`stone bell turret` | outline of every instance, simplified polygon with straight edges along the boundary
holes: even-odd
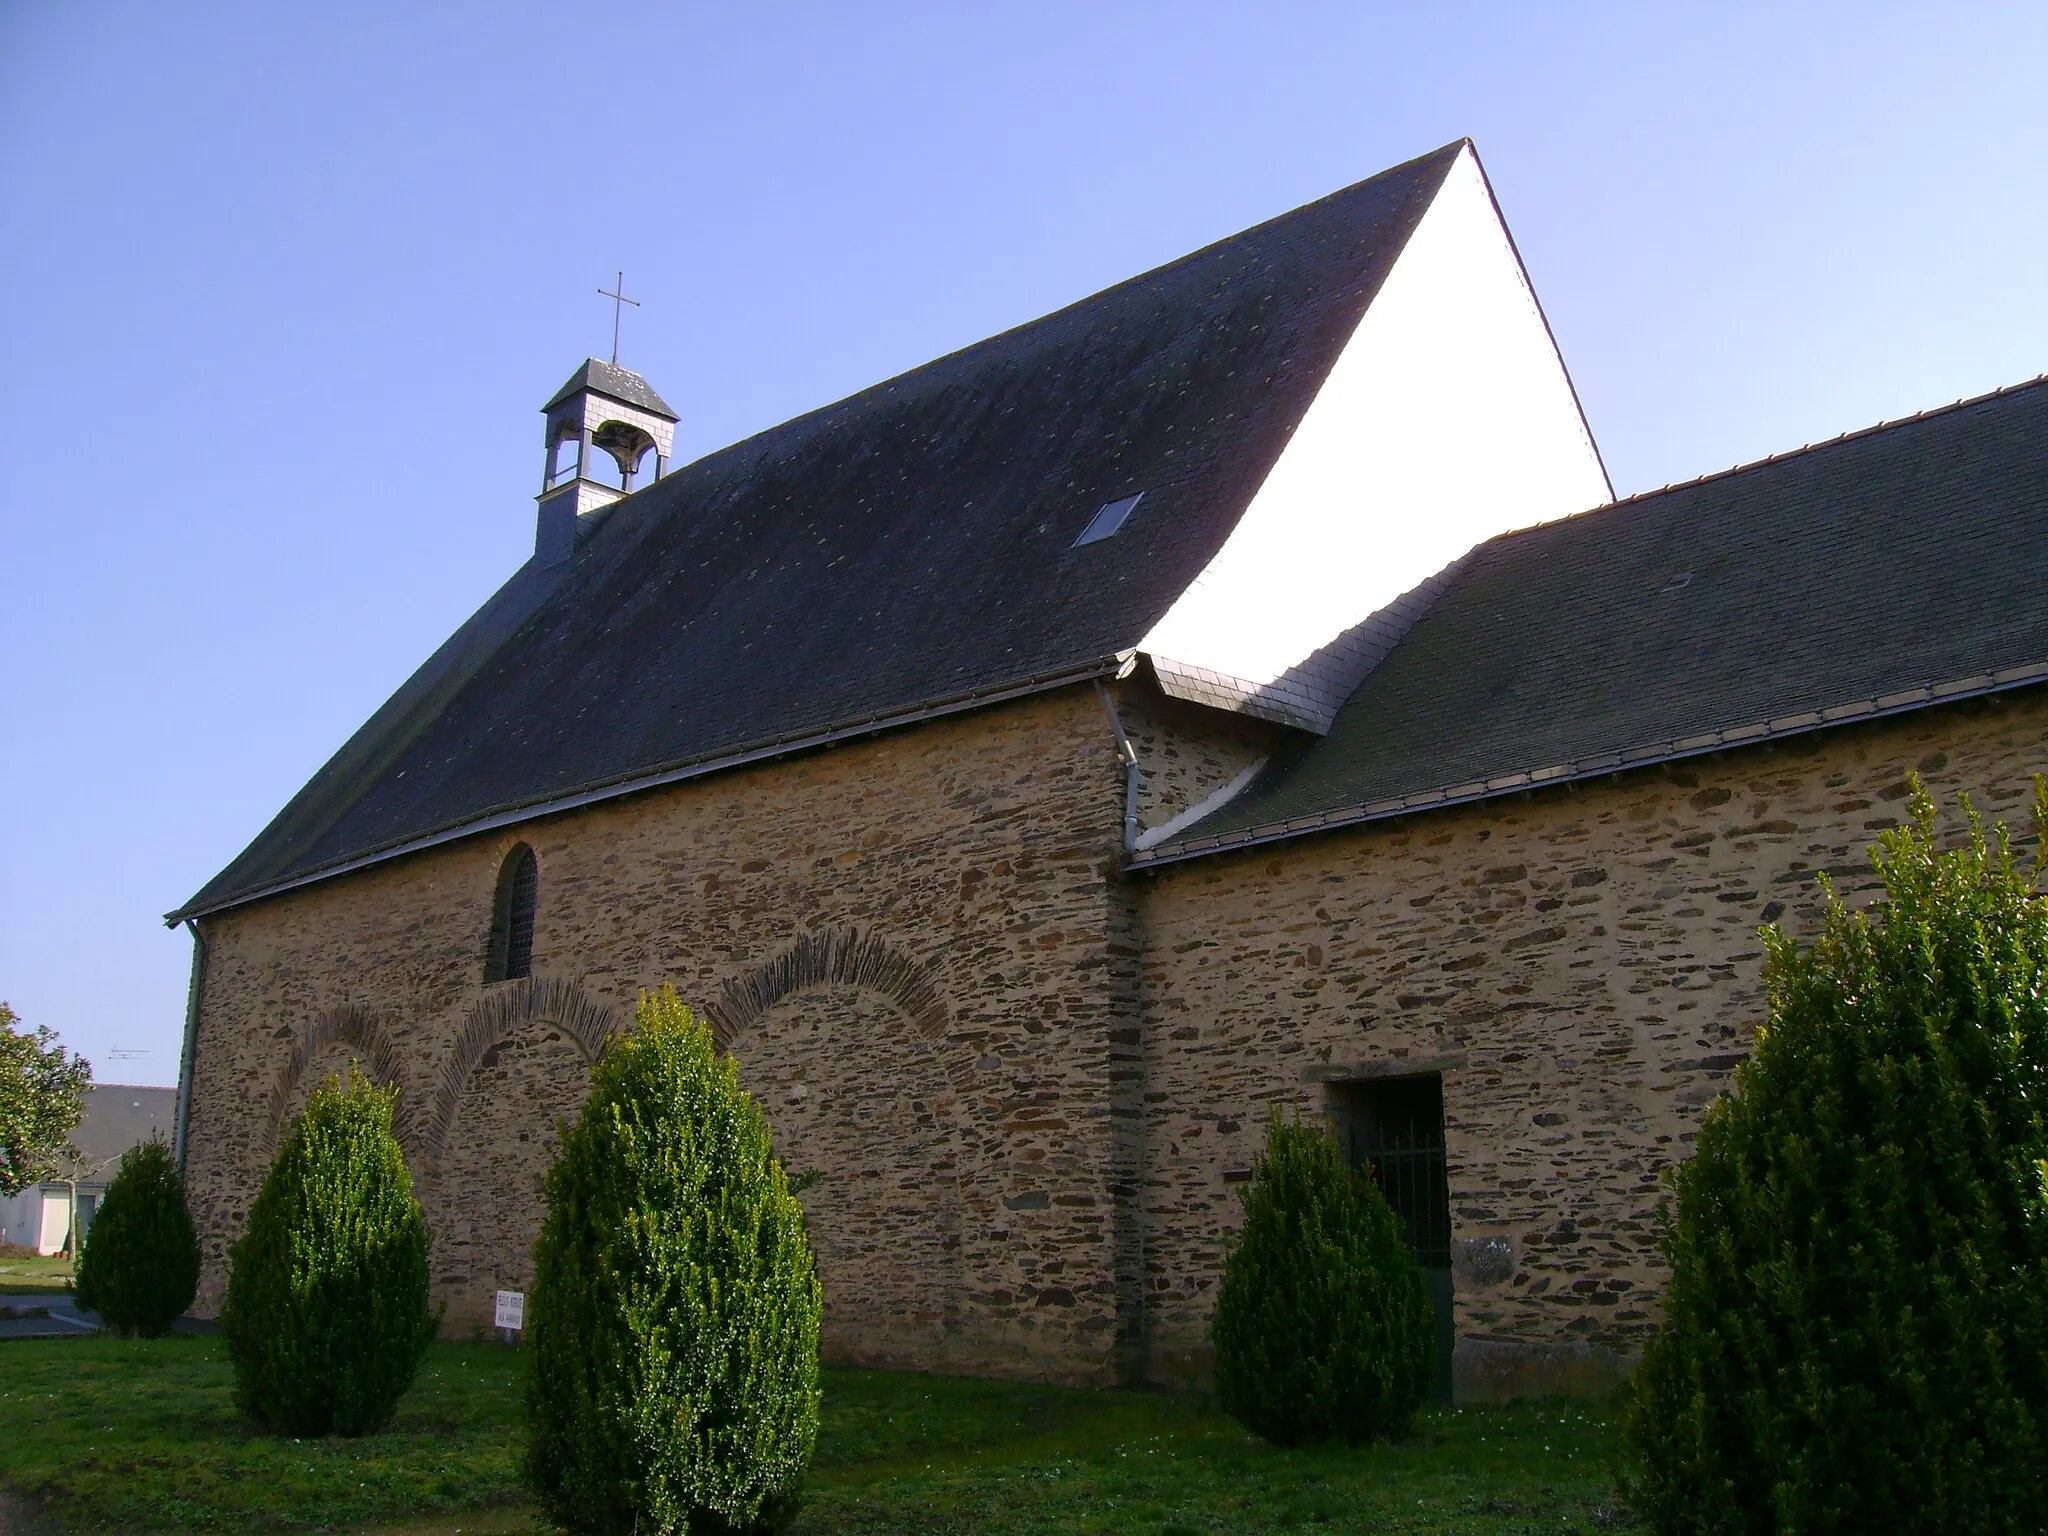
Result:
[[[559,563],[573,552],[579,518],[666,474],[677,416],[640,374],[590,357],[544,406],[546,450],[542,488],[539,494],[535,559],[542,566]],[[600,451],[616,468],[616,479],[596,452]],[[648,454],[653,454],[652,474],[646,474]]]

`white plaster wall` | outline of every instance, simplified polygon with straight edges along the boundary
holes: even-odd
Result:
[[[13,1197],[0,1198],[0,1242],[28,1247],[35,1247],[40,1237],[41,1207],[41,1189],[32,1187]]]
[[[33,1186],[14,1197],[0,1200],[0,1242],[28,1247],[45,1256],[57,1254],[64,1245],[70,1227],[70,1201],[67,1186],[59,1184]],[[98,1200],[104,1193],[104,1183],[95,1182],[78,1186],[81,1200]]]
[[[1557,352],[1470,147],[1460,156],[1282,455],[1224,547],[1143,642],[1141,650],[1255,683],[1267,683],[1488,536],[1600,505],[1612,494]]]

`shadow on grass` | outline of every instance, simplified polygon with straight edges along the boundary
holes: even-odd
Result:
[[[827,1372],[822,1428],[798,1536],[846,1533],[1244,1533],[1289,1530],[1458,1533],[1637,1529],[1610,1507],[1618,1409],[1614,1403],[1532,1404],[1426,1413],[1414,1436],[1396,1445],[1279,1451],[1254,1440],[1200,1396],[1155,1392],[1104,1392],[880,1372]],[[0,1482],[38,1502],[46,1523],[64,1529],[248,1532],[380,1529],[388,1536],[488,1536],[536,1528],[516,1473],[521,1430],[520,1356],[493,1345],[438,1343],[388,1430],[357,1440],[292,1441],[257,1432],[234,1412],[227,1360],[218,1337],[182,1336],[147,1342],[99,1338],[0,1344]]]
[[[1397,1444],[1280,1450],[1257,1441],[1203,1397],[1153,1392],[1098,1392],[882,1373],[834,1373],[800,1532],[1151,1532],[1263,1532],[1302,1528],[1366,1532],[1626,1531],[1639,1529],[1612,1497],[1620,1405],[1610,1400],[1426,1411],[1412,1436]]]

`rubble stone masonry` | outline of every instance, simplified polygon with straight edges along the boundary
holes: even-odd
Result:
[[[1155,687],[1133,680],[1116,689],[1116,709],[1140,764],[1137,821],[1142,832],[1164,826],[1239,776],[1243,771],[1289,746],[1308,742],[1308,734],[1274,726],[1254,717],[1226,714],[1162,695]]]
[[[492,1291],[526,1288],[546,1166],[608,1034],[626,1025],[639,990],[671,981],[710,1021],[768,1114],[787,1167],[821,1176],[804,1196],[827,1298],[826,1353],[837,1361],[1080,1382],[1205,1380],[1209,1306],[1270,1105],[1326,1112],[1333,1083],[1435,1072],[1443,1077],[1453,1229],[1457,1393],[1464,1398],[1603,1388],[1617,1379],[1655,1324],[1663,1275],[1654,1248],[1660,1180],[1745,1052],[1762,1011],[1760,923],[1814,926],[1823,870],[1850,896],[1868,897],[1867,843],[1904,814],[1905,774],[1918,767],[1951,816],[1959,788],[1991,816],[2024,822],[2029,774],[2048,765],[2048,689],[2010,694],[1568,786],[1122,875],[1123,772],[1101,697],[1084,685],[481,834],[208,918],[187,1173],[206,1258],[200,1308],[218,1306],[232,1244],[285,1122],[326,1073],[355,1069],[401,1085],[399,1129],[432,1226],[435,1285],[457,1335],[489,1327]],[[1158,826],[1269,748],[1275,733],[1117,688],[1143,766],[1141,822]],[[486,986],[480,978],[499,871],[521,840],[539,857],[534,978]]]
[[[402,1085],[400,1129],[432,1226],[436,1286],[455,1334],[488,1327],[494,1289],[524,1289],[557,1125],[582,1103],[590,1059],[645,989],[670,981],[710,1016],[769,1115],[787,1166],[822,1175],[806,1196],[827,1297],[826,1351],[839,1361],[1100,1382],[1117,1375],[1118,1252],[1136,1263],[1135,1237],[1117,1232],[1108,1055],[1113,1019],[1107,975],[1119,848],[1122,772],[1097,694],[1082,686],[861,743],[649,792],[430,850],[207,919],[209,954],[199,1018],[188,1171],[206,1256],[200,1308],[219,1305],[227,1257],[284,1122],[314,1081],[351,1065]],[[533,980],[483,985],[482,964],[497,877],[507,853],[522,839],[538,854],[540,887]],[[1139,1279],[1123,1277],[1127,1311]]]
[[[1458,1398],[1601,1389],[1616,1382],[1655,1325],[1664,1273],[1654,1247],[1661,1173],[1686,1155],[1703,1109],[1727,1084],[1764,1012],[1759,925],[1779,921],[1804,934],[1817,925],[1822,871],[1848,899],[1869,899],[1868,845],[1905,815],[1906,773],[1917,768],[1957,828],[1956,790],[2028,838],[2029,775],[2048,767],[2048,692],[2030,690],[1565,787],[1198,860],[1142,877],[1148,1372],[1162,1382],[1197,1382],[1208,1374],[1207,1322],[1227,1240],[1239,1218],[1238,1186],[1275,1104],[1323,1114],[1333,1081],[1435,1072],[1443,1077],[1453,1239]]]

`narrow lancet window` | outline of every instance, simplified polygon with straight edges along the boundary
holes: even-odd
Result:
[[[531,848],[521,843],[507,856],[499,877],[485,968],[485,981],[493,982],[530,977],[538,888],[537,860]]]

